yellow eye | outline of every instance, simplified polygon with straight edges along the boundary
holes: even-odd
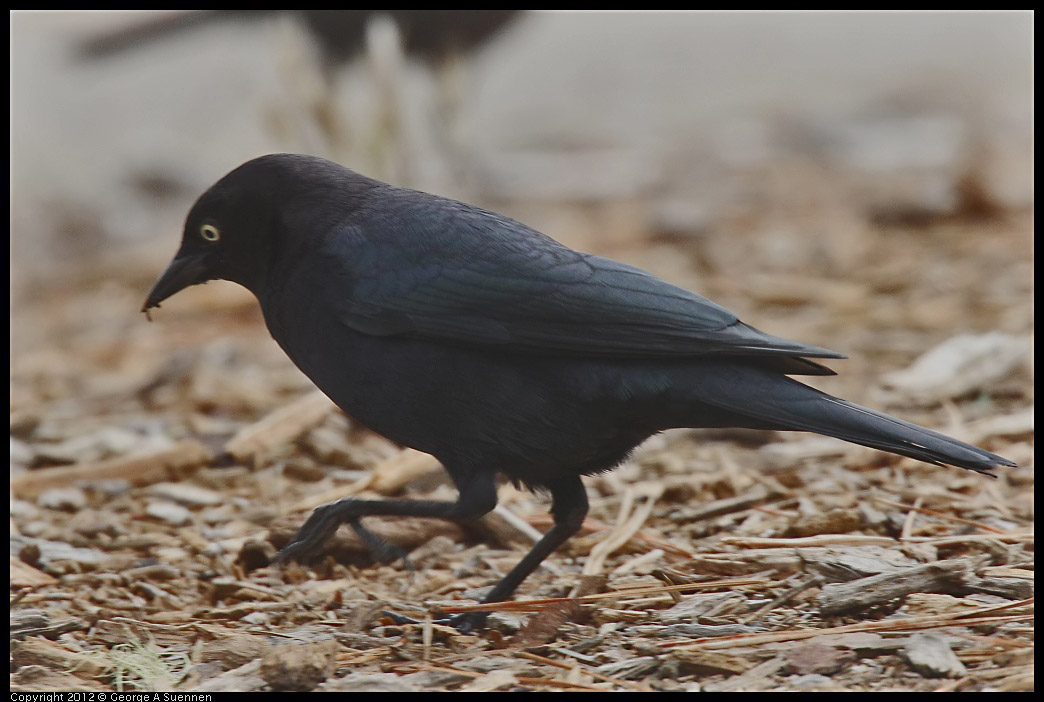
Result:
[[[200,234],[203,239],[209,242],[217,242],[220,238],[221,234],[216,226],[209,224],[205,224],[200,227]]]

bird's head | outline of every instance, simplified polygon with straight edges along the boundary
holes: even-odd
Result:
[[[216,279],[238,282],[260,297],[269,271],[299,243],[323,231],[323,222],[316,222],[316,214],[325,210],[317,205],[324,201],[350,205],[353,193],[366,189],[367,183],[377,183],[334,163],[313,157],[291,154],[274,154],[253,159],[224,176],[198,199],[187,216],[179,250],[148,295],[141,311],[146,312],[185,288]]]

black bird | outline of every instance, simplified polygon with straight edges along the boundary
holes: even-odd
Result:
[[[464,203],[382,183],[324,159],[282,153],[257,158],[232,171],[201,196],[188,214],[179,251],[146,299],[144,312],[186,287],[218,278],[238,282],[256,295],[271,334],[298,367],[348,415],[391,440],[438,457],[459,490],[458,502],[347,499],[318,507],[278,557],[297,560],[316,553],[341,524],[351,524],[377,553],[386,549],[358,520],[369,515],[406,515],[468,521],[488,513],[496,505],[496,474],[551,494],[554,525],[511,572],[492,588],[483,602],[505,601],[542,561],[579,529],[589,507],[580,476],[610,470],[649,436],[672,427],[732,427],[810,431],[939,465],[948,464],[983,473],[1012,461],[944,435],[825,394],[791,379],[789,375],[830,375],[834,372],[812,360],[845,358],[839,353],[763,334],[717,304],[634,267],[571,249],[510,218]],[[450,620],[463,631],[482,625],[486,614],[474,613]]]

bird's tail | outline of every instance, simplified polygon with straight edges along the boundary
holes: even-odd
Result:
[[[829,395],[772,371],[723,363],[721,367],[700,376],[698,384],[700,401],[752,419],[752,425],[781,430],[808,431],[935,464],[953,465],[989,475],[991,470],[1000,466],[1016,466],[1013,462],[1000,456],[945,435]]]

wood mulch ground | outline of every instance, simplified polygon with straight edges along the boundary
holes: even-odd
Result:
[[[604,244],[568,223],[600,220],[581,209],[550,234],[649,269],[710,296],[764,331],[844,351],[853,359],[832,364],[842,375],[815,381],[824,390],[980,444],[1020,463],[994,480],[958,469],[937,467],[811,435],[745,431],[674,431],[652,439],[617,471],[587,480],[592,509],[583,531],[524,583],[516,601],[493,606],[489,630],[468,636],[431,622],[431,613],[467,611],[550,524],[545,499],[503,485],[499,509],[473,528],[416,519],[369,519],[372,530],[409,551],[408,562],[373,564],[354,535],[342,529],[321,567],[273,567],[269,560],[316,504],[350,495],[454,499],[454,492],[434,459],[393,445],[342,416],[285,358],[268,336],[251,297],[227,282],[194,288],[167,302],[148,325],[136,310],[176,244],[174,235],[141,250],[56,268],[51,276],[21,281],[13,307],[11,386],[11,685],[13,690],[642,691],[1025,691],[1033,688],[1033,559],[1032,220],[1029,213],[996,213],[981,219],[865,221],[849,213],[771,211],[722,219],[713,232],[685,233],[639,228]],[[429,619],[421,625],[395,626],[383,609]]]

